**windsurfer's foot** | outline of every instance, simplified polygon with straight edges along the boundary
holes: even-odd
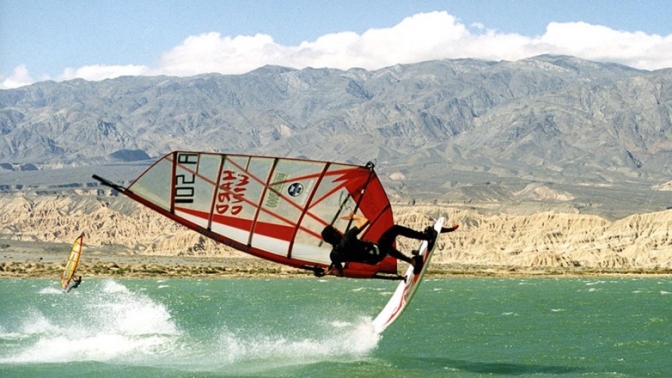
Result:
[[[423,257],[419,255],[415,255],[412,259],[413,263],[413,273],[417,275],[418,274],[422,271],[423,265]]]
[[[432,226],[428,227],[424,230],[424,234],[428,237],[426,239],[428,242],[427,250],[430,251],[432,250],[437,237],[438,236],[437,232]]]
[[[435,229],[433,227],[429,226],[426,229],[425,227],[424,233],[426,236],[426,240],[431,241],[435,239],[437,235],[437,233]]]

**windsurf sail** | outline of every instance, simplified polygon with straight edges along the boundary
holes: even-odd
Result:
[[[72,246],[65,268],[62,274],[60,279],[62,288],[65,290],[68,286],[73,277],[79,263],[80,258],[83,246],[83,242],[85,234],[83,232],[75,241]]]
[[[329,265],[331,246],[321,240],[321,232],[325,226],[332,225],[343,232],[351,225],[340,217],[354,211],[370,220],[370,225],[360,235],[361,239],[375,242],[394,222],[390,202],[372,164],[359,165],[322,161],[262,156],[182,151],[176,151],[163,156],[126,188],[94,175],[95,179],[169,218],[216,241],[260,258],[298,268],[308,269],[318,273]],[[344,270],[345,277],[370,278],[398,278],[396,258],[387,257],[378,264],[349,263]]]

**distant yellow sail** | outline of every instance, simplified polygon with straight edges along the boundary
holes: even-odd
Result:
[[[83,246],[84,233],[82,233],[75,241],[72,246],[66,266],[61,276],[61,284],[64,291],[68,286],[73,277],[78,265]]]

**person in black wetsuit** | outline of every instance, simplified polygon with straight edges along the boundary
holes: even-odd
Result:
[[[352,212],[341,219],[357,221],[357,225],[346,232],[342,233],[331,225],[326,226],[321,233],[322,239],[333,247],[330,254],[331,264],[324,274],[332,274],[335,267],[338,276],[343,276],[343,264],[347,262],[358,262],[370,264],[375,264],[383,260],[388,255],[411,264],[414,269],[414,275],[422,271],[423,260],[422,256],[417,255],[410,258],[393,247],[397,235],[419,240],[427,240],[432,244],[436,238],[436,231],[431,227],[427,227],[423,233],[401,225],[394,225],[384,232],[376,243],[360,240],[357,236],[368,224],[369,220]],[[458,226],[456,225],[449,229],[442,229],[442,233],[456,230]]]
[[[81,275],[79,276],[74,278],[73,280],[74,284],[68,288],[67,292],[71,291],[71,290],[76,288],[81,284],[82,280],[82,276]]]

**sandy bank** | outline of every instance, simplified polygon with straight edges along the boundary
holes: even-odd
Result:
[[[95,277],[142,278],[185,278],[202,277],[223,278],[252,277],[295,278],[299,277],[314,278],[312,272],[284,266],[252,257],[209,257],[117,254],[94,252],[88,254],[80,264],[77,272],[87,278]],[[530,268],[447,264],[431,263],[426,276],[431,278],[454,277],[566,277],[589,276],[649,276],[672,277],[672,270],[658,269],[653,270],[637,269],[630,270],[618,269],[552,268]],[[28,248],[5,248],[0,251],[0,278],[58,278],[63,271],[66,257],[63,252],[44,248],[39,250]]]

